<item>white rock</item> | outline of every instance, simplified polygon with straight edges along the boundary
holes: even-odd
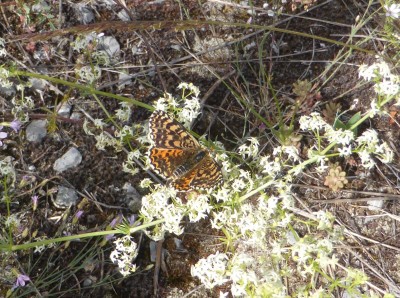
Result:
[[[68,118],[70,117],[72,107],[71,104],[66,101],[64,102],[59,104],[57,108],[57,114],[63,117]]]
[[[60,186],[55,200],[53,202],[56,207],[61,208],[66,208],[70,206],[75,205],[78,199],[78,196],[74,189],[62,186]]]
[[[55,171],[59,173],[71,168],[75,167],[80,164],[82,160],[82,156],[80,152],[74,147],[72,147],[61,157],[54,162],[53,168]]]
[[[110,58],[116,55],[120,52],[120,46],[118,42],[115,37],[109,36],[104,36],[99,38],[99,48],[100,50],[104,50],[109,56]]]
[[[28,141],[33,142],[40,142],[47,134],[47,120],[34,120],[27,126],[26,131],[26,137]]]

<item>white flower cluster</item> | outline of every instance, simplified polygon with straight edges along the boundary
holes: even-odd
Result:
[[[209,203],[209,199],[207,195],[203,194],[199,194],[192,192],[194,193],[189,194],[188,201],[186,204],[186,208],[188,209],[188,215],[190,222],[197,222],[202,219],[205,219],[208,215],[212,209],[212,207]]]
[[[230,235],[229,239],[234,239],[235,247],[234,253],[228,255],[217,253],[201,260],[191,268],[192,275],[199,278],[203,285],[209,288],[226,283],[229,284],[230,293],[234,297],[287,297],[286,287],[282,278],[282,274],[287,275],[289,281],[292,276],[299,283],[299,275],[306,281],[322,271],[327,272],[334,270],[338,261],[333,252],[334,243],[332,239],[326,236],[322,238],[309,236],[302,238],[297,238],[291,233],[287,233],[288,220],[291,216],[277,209],[278,197],[272,197],[268,198],[264,195],[258,199],[258,205],[244,204],[237,210],[226,207],[224,211],[212,213],[220,220],[226,235]],[[332,229],[333,218],[329,213],[318,212],[314,214],[319,222],[319,229]],[[220,297],[228,297],[229,293],[220,293]],[[283,191],[283,202],[288,194]],[[294,264],[286,262],[289,258],[294,261]],[[301,296],[304,292],[300,289],[297,295]]]
[[[90,84],[94,83],[95,81],[101,77],[101,71],[100,67],[96,65],[91,65],[93,66],[84,66],[75,69],[75,73],[77,74],[80,79]]]
[[[376,92],[381,95],[394,96],[399,95],[400,91],[400,76],[392,74],[389,65],[381,60],[369,66],[367,65],[361,65],[359,69],[359,77],[363,78],[367,81],[374,81],[375,83],[374,87]],[[400,97],[397,96],[397,104],[400,104]]]
[[[388,4],[383,6],[386,11],[386,16],[392,18],[398,19],[400,16],[400,4]]]
[[[314,276],[318,272],[317,267],[321,270],[326,271],[330,266],[333,271],[339,260],[333,254],[333,242],[329,239],[318,239],[318,241],[312,237],[305,237],[300,239],[292,246],[291,250],[292,258],[297,264],[297,269],[300,274],[304,277],[308,275]]]
[[[393,152],[386,142],[381,142],[379,141],[377,132],[371,129],[364,131],[362,135],[355,139],[354,133],[349,130],[338,129],[336,130],[330,125],[324,121],[318,113],[313,113],[309,116],[302,116],[300,119],[300,125],[303,130],[311,130],[315,133],[319,146],[321,145],[320,139],[322,136],[327,138],[330,144],[334,143],[338,144],[338,152],[340,156],[348,156],[353,152],[358,154],[364,167],[370,170],[375,164],[375,163],[371,156],[372,154],[379,158],[384,163],[390,163],[393,159]],[[313,150],[310,149],[308,153],[310,158],[316,158],[316,162],[320,164],[318,170],[323,171],[328,167],[325,165],[327,158],[319,153],[322,151],[320,147],[316,148],[314,145]]]
[[[16,96],[12,98],[12,102],[13,106],[12,111],[11,111],[14,116],[23,122],[29,121],[29,113],[26,111],[33,109],[35,105],[33,99],[29,96]],[[18,90],[23,90],[25,86],[19,85],[17,87]]]
[[[131,114],[131,106],[132,104],[125,102],[121,102],[119,103],[121,107],[115,111],[115,115],[119,120],[124,121],[124,122],[129,121]]]
[[[0,178],[8,177],[11,178],[12,181],[15,181],[16,177],[16,173],[15,168],[12,161],[12,157],[8,156],[0,160]]]
[[[286,288],[282,281],[279,271],[277,271],[273,261],[270,256],[265,250],[261,250],[253,247],[251,251],[236,253],[228,263],[227,275],[232,283],[231,286],[231,293],[233,297],[287,297]],[[242,247],[238,246],[237,250],[241,251]]]
[[[0,57],[2,57],[6,56],[7,52],[7,50],[5,48],[5,40],[2,38],[0,38]]]
[[[135,160],[136,159],[138,159],[141,155],[140,151],[136,149],[136,150],[131,151],[128,153],[126,161],[123,164],[123,170],[124,172],[129,173],[133,176],[139,173],[139,168],[136,166],[137,164]]]
[[[377,132],[374,130],[370,129],[365,131],[362,135],[357,138],[356,141],[358,145],[357,152],[361,159],[362,164],[365,168],[370,169],[375,165],[375,163],[371,156],[373,154],[384,163],[390,163],[393,159],[394,153],[386,142],[382,142],[380,143]]]
[[[257,138],[251,137],[248,140],[250,144],[244,144],[240,146],[239,145],[238,152],[244,159],[249,158],[257,158],[259,150],[259,142]]]
[[[195,193],[196,192],[189,193],[186,204],[183,204],[180,199],[176,197],[177,193],[175,189],[165,186],[159,187],[158,185],[152,193],[143,197],[142,202],[141,215],[144,223],[151,222],[158,219],[163,219],[164,222],[156,227],[152,232],[146,231],[149,237],[156,241],[164,238],[165,231],[179,235],[184,232],[181,222],[184,216],[188,216],[190,222],[196,222],[207,217],[213,207],[208,202],[209,199],[207,195]],[[150,186],[147,181],[143,186]]]
[[[200,113],[200,101],[198,97],[200,92],[198,88],[191,83],[181,83],[178,87],[178,89],[182,89],[182,94],[181,98],[174,98],[171,94],[167,93],[163,97],[159,98],[155,104],[155,109],[157,110],[168,111],[169,109],[172,111],[177,111],[177,121],[183,124],[186,128],[190,128],[190,125],[194,119],[196,119]]]
[[[127,235],[117,239],[114,241],[115,249],[111,252],[110,257],[111,261],[115,264],[117,264],[120,272],[124,277],[136,271],[136,265],[132,263],[136,259],[138,252],[138,245],[134,242],[133,237]]]
[[[117,151],[121,151],[123,147],[123,146],[122,142],[118,139],[112,137],[106,133],[102,131],[97,135],[95,135],[96,143],[96,148],[99,150],[105,150],[105,147],[109,146],[114,148]]]
[[[143,223],[148,223],[162,218],[164,222],[151,231],[145,231],[147,235],[155,241],[163,239],[165,232],[175,233],[173,234],[178,235],[183,234],[183,227],[181,226],[181,222],[185,214],[185,208],[179,203],[180,199],[176,197],[177,193],[175,189],[165,186],[161,186],[151,193],[143,197],[142,200],[141,216],[143,219]],[[176,204],[172,203],[172,199],[176,202]]]
[[[217,252],[218,253],[210,255],[205,259],[201,259],[198,263],[191,267],[191,275],[199,278],[202,283],[205,287],[210,289],[217,285],[221,285],[228,281],[226,277],[226,269],[228,257],[226,254]]]

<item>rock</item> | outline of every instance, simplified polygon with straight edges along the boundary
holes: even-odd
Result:
[[[122,21],[131,21],[131,19],[128,13],[123,9],[121,10],[117,13],[118,18]]]
[[[174,237],[174,239],[173,237],[174,243],[176,247],[176,251],[180,252],[181,253],[187,253],[188,251],[183,245],[182,239],[181,241],[179,238]]]
[[[99,49],[105,51],[108,55],[111,58],[116,55],[120,52],[120,46],[118,42],[114,37],[110,36],[104,36],[99,38],[99,42],[98,47]]]
[[[57,107],[57,111],[58,115],[63,116],[61,117],[69,118],[71,114],[72,105],[67,101],[66,101],[62,103],[60,103]]]
[[[82,113],[78,112],[73,112],[70,117],[70,119],[77,120],[83,119],[82,118]]]
[[[36,91],[44,91],[48,83],[43,79],[34,78],[30,78],[29,81],[31,84],[31,88]]]
[[[121,89],[125,87],[126,86],[130,85],[132,81],[132,79],[130,75],[125,73],[120,73],[119,75],[119,79],[118,88]]]
[[[141,206],[142,197],[134,187],[129,183],[125,183],[123,187],[126,193],[124,202],[125,201],[128,205],[130,210],[135,213],[136,212],[137,212],[140,210]]]
[[[59,173],[71,168],[75,167],[80,164],[82,160],[82,156],[80,152],[74,147],[72,147],[61,157],[54,162],[53,168],[55,171]]]
[[[79,3],[73,6],[75,13],[75,15],[80,23],[83,24],[87,24],[91,23],[94,19],[94,14],[91,8],[88,6],[82,3]]]
[[[156,260],[157,250],[157,243],[159,243],[155,241],[151,241],[149,245],[150,251],[150,259],[153,264]],[[162,254],[161,256],[162,260],[163,260],[167,251],[167,250],[163,248],[162,250]]]
[[[15,96],[16,92],[16,88],[12,85],[7,85],[9,86],[0,86],[0,94],[4,95],[5,96],[10,97]]]
[[[47,120],[34,120],[27,126],[26,131],[26,137],[28,141],[33,142],[40,142],[47,134]]]
[[[59,208],[66,208],[76,204],[78,197],[77,193],[72,189],[67,187],[61,186],[60,186],[55,200],[53,200],[54,205]]]
[[[82,284],[83,287],[88,287],[92,285],[93,283],[93,282],[90,278],[86,278],[86,280],[85,278]]]

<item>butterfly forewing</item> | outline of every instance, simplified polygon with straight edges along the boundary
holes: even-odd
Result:
[[[200,147],[198,143],[187,131],[180,123],[172,119],[164,112],[160,110],[157,110],[151,115],[149,123],[150,123],[150,135],[155,147],[168,148],[195,148]]]

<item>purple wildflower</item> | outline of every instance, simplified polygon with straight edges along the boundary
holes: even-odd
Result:
[[[120,213],[118,216],[111,221],[110,226],[111,228],[115,228],[114,227],[122,222],[122,216]]]
[[[33,205],[33,210],[35,211],[37,207],[38,203],[38,197],[39,196],[35,195],[31,197]]]
[[[1,145],[2,147],[3,143],[1,140],[6,138],[8,135],[6,132],[2,132],[1,130],[3,129],[3,126],[0,126],[0,147]]]
[[[75,224],[77,223],[79,219],[82,215],[84,212],[83,210],[78,210],[80,211],[77,211],[73,219],[72,218],[72,223]]]
[[[108,241],[114,238],[114,234],[109,234],[105,236],[106,241]]]
[[[84,212],[85,211],[79,210],[75,215],[75,216],[78,220],[82,215]]]
[[[25,286],[27,281],[30,281],[30,279],[27,275],[21,274],[19,274],[13,287],[11,288],[14,289],[19,287],[23,287]]]
[[[135,215],[131,215],[127,218],[129,225],[130,227],[131,225],[131,227],[135,225],[136,223],[136,217]]]
[[[20,130],[21,126],[22,125],[20,121],[16,119],[17,120],[13,120],[10,124],[10,127],[16,132],[18,132]]]

